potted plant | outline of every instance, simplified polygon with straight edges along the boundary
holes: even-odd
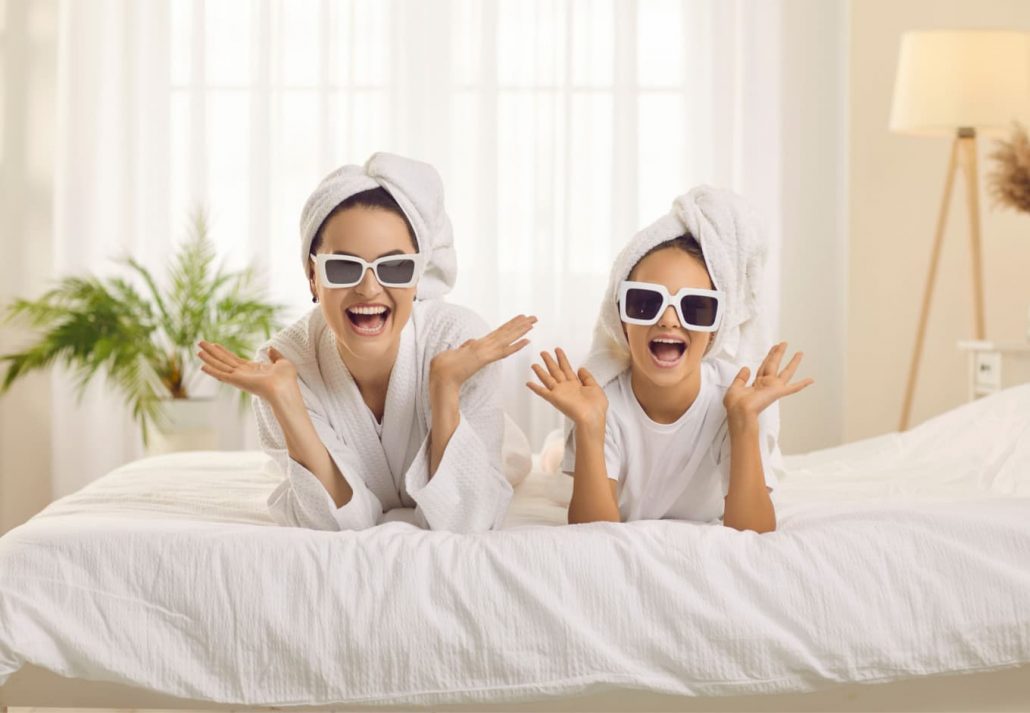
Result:
[[[276,329],[281,308],[265,301],[255,285],[253,268],[231,273],[215,267],[215,250],[209,239],[205,214],[201,211],[193,216],[191,236],[182,244],[171,263],[162,286],[150,271],[130,256],[120,259],[129,274],[125,277],[70,276],[35,300],[17,299],[5,309],[5,321],[20,320],[34,328],[38,337],[21,351],[0,355],[0,364],[7,368],[0,383],[0,395],[25,374],[59,363],[70,369],[76,379],[79,399],[92,377],[101,372],[122,396],[139,424],[148,453],[214,448],[215,429],[210,421],[210,399],[195,398],[194,383],[200,372],[195,353],[199,338],[218,342],[238,353],[249,354]]]

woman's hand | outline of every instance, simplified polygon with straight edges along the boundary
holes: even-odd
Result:
[[[216,379],[271,402],[283,394],[297,387],[297,372],[293,364],[273,348],[268,349],[271,363],[248,361],[238,356],[219,344],[199,341],[201,351],[197,353],[203,363],[200,370]]]
[[[754,382],[749,385],[750,368],[746,367],[742,368],[725,394],[724,403],[731,425],[735,422],[756,418],[766,408],[779,399],[798,392],[815,382],[811,377],[794,383],[789,383],[802,359],[802,352],[797,352],[784,369],[779,372],[779,366],[787,347],[787,342],[781,342],[772,348],[758,369]]]
[[[468,340],[458,347],[441,352],[432,359],[430,367],[430,389],[457,389],[486,365],[507,357],[526,346],[530,340],[522,338],[533,327],[537,320],[534,316],[519,315],[481,338]]]
[[[586,368],[580,368],[578,372],[574,371],[564,351],[559,348],[555,350],[556,359],[546,352],[540,353],[547,370],[537,364],[532,365],[533,370],[543,385],[527,381],[527,386],[535,393],[545,399],[573,422],[580,429],[603,433],[608,402],[603,390]]]

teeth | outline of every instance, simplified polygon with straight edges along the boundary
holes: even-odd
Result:
[[[651,341],[656,342],[674,344],[681,344],[685,343],[681,340],[661,338],[657,338]]]
[[[347,309],[350,313],[358,314],[373,315],[385,313],[388,309],[382,305],[376,305],[374,306],[352,307]]]

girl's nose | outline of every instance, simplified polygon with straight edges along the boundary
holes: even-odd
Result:
[[[672,328],[680,326],[679,319],[674,306],[670,305],[665,309],[659,322],[659,326],[663,327]]]

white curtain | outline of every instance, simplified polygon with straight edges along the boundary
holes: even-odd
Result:
[[[459,279],[450,299],[471,306],[494,325],[521,311],[540,317],[531,346],[506,363],[506,406],[537,446],[559,422],[557,414],[523,387],[536,352],[562,345],[578,360],[586,349],[611,260],[625,239],[667,210],[672,198],[702,181],[734,188],[752,200],[766,219],[773,247],[769,289],[778,294],[781,186],[780,107],[781,3],[777,0],[311,0],[65,0],[60,6],[54,250],[57,273],[113,270],[110,258],[127,251],[158,271],[183,237],[191,209],[206,205],[220,253],[232,268],[255,262],[263,268],[271,298],[288,305],[291,320],[311,305],[296,255],[298,213],[308,192],[324,174],[342,163],[360,163],[378,149],[431,161],[443,174],[459,258]],[[97,384],[77,407],[66,378],[58,374],[53,392],[55,493],[64,494],[140,453],[139,436],[118,399]],[[223,447],[253,447],[253,437],[233,425],[223,436]]]

